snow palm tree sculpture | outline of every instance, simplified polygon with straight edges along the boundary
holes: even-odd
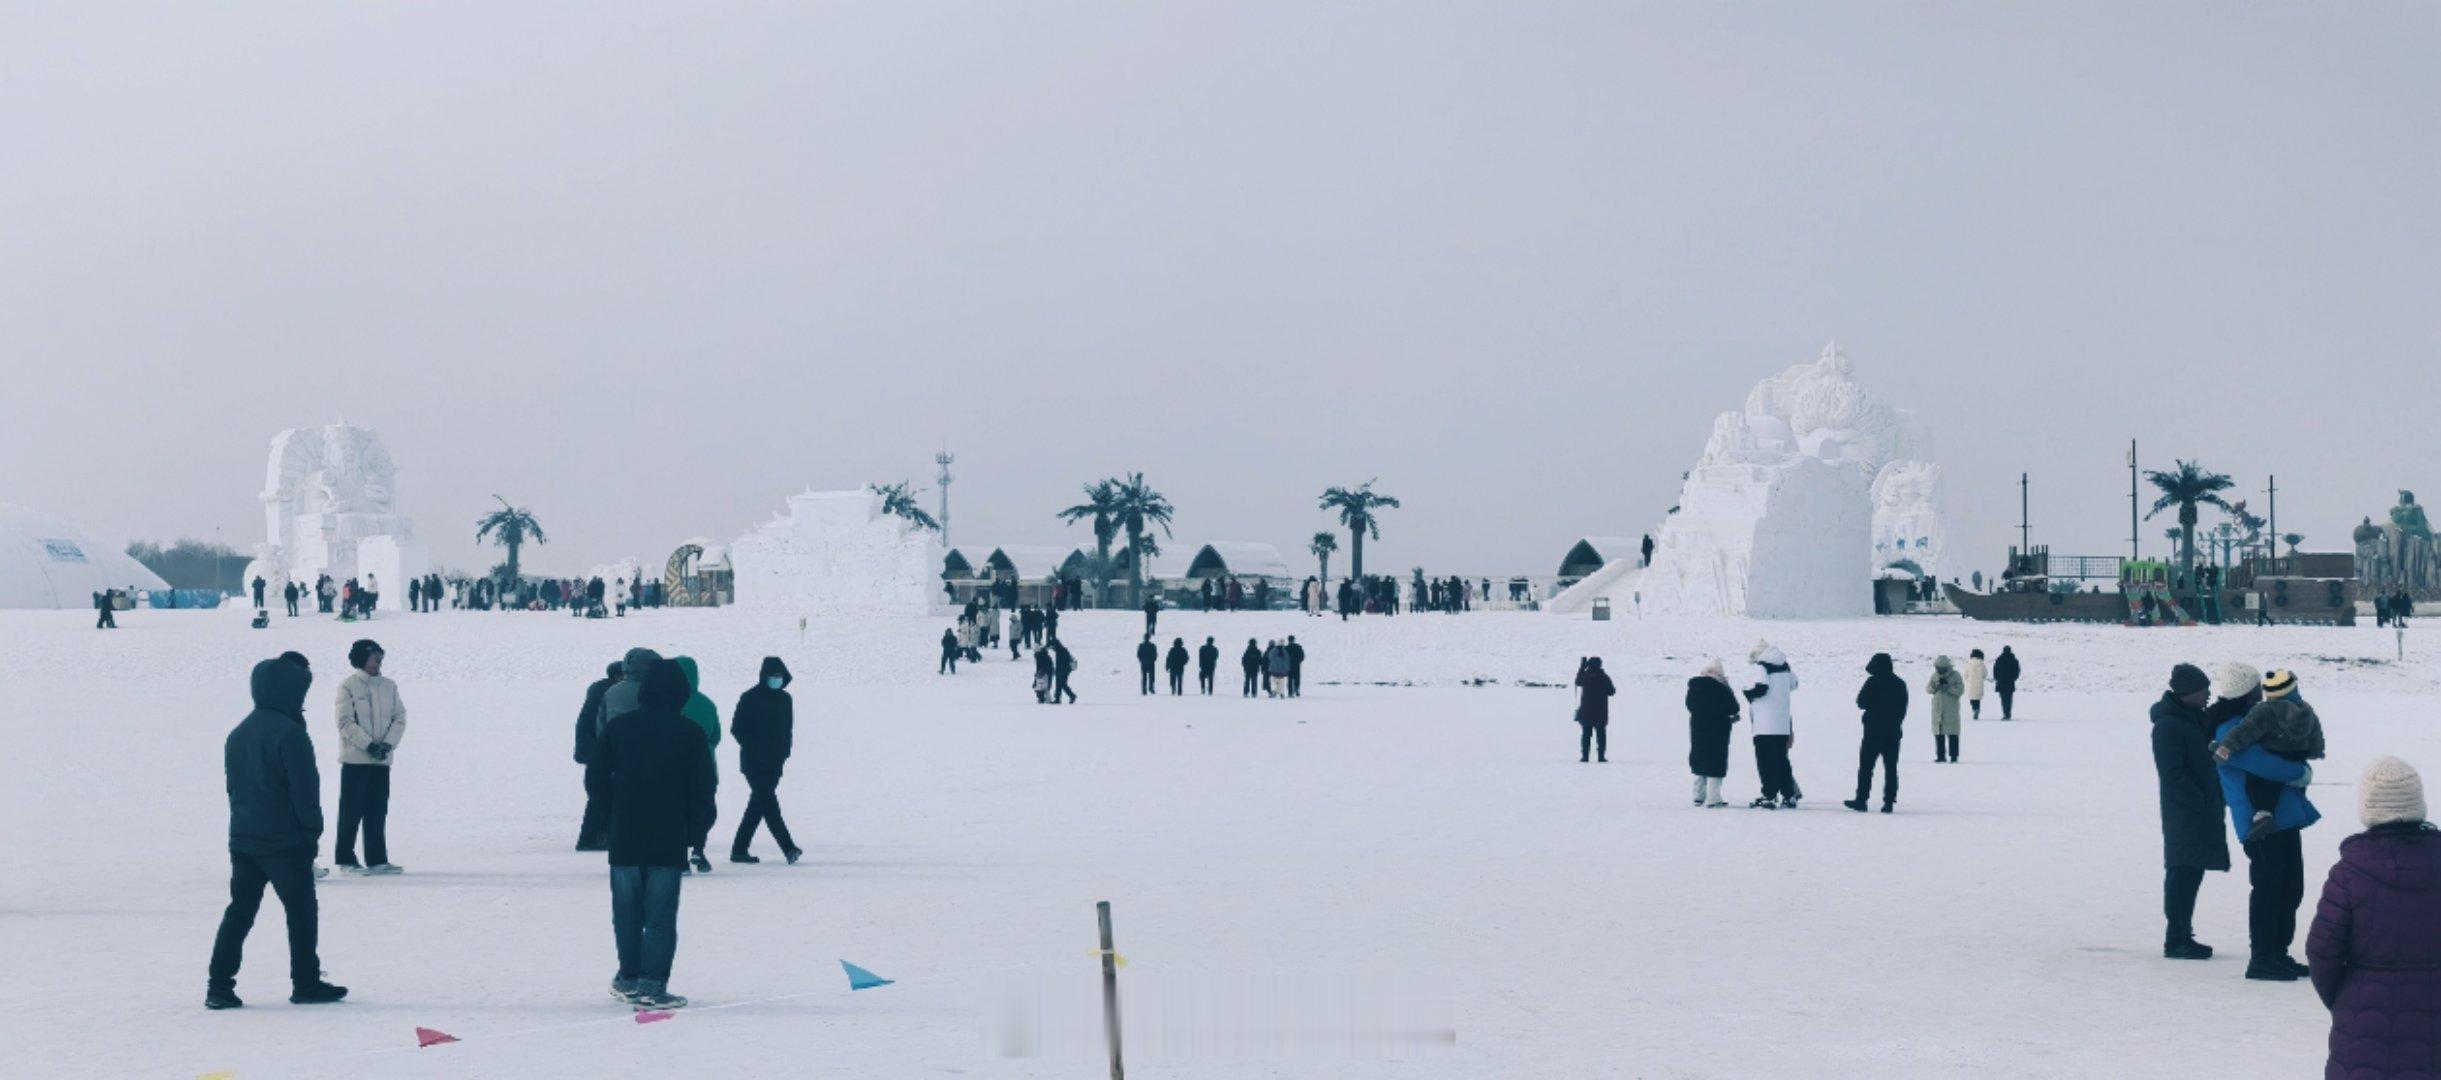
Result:
[[[1351,534],[1351,577],[1362,579],[1364,543],[1368,536],[1377,540],[1379,536],[1377,511],[1386,508],[1399,508],[1402,503],[1395,497],[1372,491],[1373,479],[1355,488],[1335,487],[1327,489],[1320,498],[1319,507],[1324,510],[1336,512],[1340,522]]]
[[[920,507],[915,497],[922,492],[910,492],[910,482],[904,481],[894,484],[886,485],[876,484],[870,485],[883,499],[883,512],[900,517],[923,529],[937,533],[941,532],[941,525],[934,517]]]
[[[1175,510],[1162,494],[1147,485],[1142,473],[1130,473],[1125,479],[1114,482],[1112,519],[1118,530],[1126,534],[1132,602],[1141,602],[1147,559],[1161,553],[1158,543],[1151,535],[1151,527],[1158,525],[1165,536],[1172,535],[1169,527]]]
[[[529,510],[511,505],[502,497],[494,495],[502,505],[500,509],[490,512],[478,520],[477,542],[490,541],[506,549],[508,578],[512,584],[520,580],[520,554],[522,546],[529,541],[538,544],[547,543],[547,538],[538,521]]]
[[[2147,515],[2147,519],[2166,509],[2176,506],[2178,513],[2181,578],[2191,578],[2194,561],[2194,533],[2200,505],[2209,504],[2227,511],[2233,508],[2218,494],[2235,486],[2229,477],[2202,469],[2197,463],[2181,460],[2174,471],[2147,470],[2145,476],[2162,493]]]
[[[1309,543],[1309,551],[1318,558],[1320,576],[1318,580],[1327,586],[1328,580],[1328,563],[1331,556],[1338,548],[1335,535],[1327,531],[1319,531],[1314,534]]]
[[[1098,584],[1106,584],[1110,565],[1110,548],[1115,535],[1115,510],[1117,482],[1109,478],[1083,485],[1086,501],[1059,511],[1056,516],[1070,524],[1089,519],[1095,539],[1095,554],[1088,571]]]

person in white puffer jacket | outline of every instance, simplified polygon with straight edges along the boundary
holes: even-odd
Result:
[[[380,674],[385,653],[376,642],[361,639],[353,644],[348,658],[353,671],[339,686],[334,711],[338,729],[341,782],[334,862],[346,872],[356,874],[395,874],[403,871],[389,860],[385,837],[393,751],[405,733],[406,715],[396,683]],[[354,843],[360,825],[364,836],[364,862],[358,862]]]
[[[1789,767],[1788,753],[1794,742],[1792,696],[1800,684],[1780,649],[1763,640],[1751,652],[1752,672],[1742,696],[1746,701],[1762,793],[1749,807],[1768,809],[1797,809],[1802,794]]]

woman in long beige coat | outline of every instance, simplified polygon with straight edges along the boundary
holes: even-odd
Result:
[[[1960,701],[1965,689],[1964,681],[1947,655],[1936,657],[1933,676],[1925,688],[1932,705],[1932,720],[1937,762],[1953,763],[1959,760]]]
[[[1981,703],[1984,696],[1987,677],[1987,667],[1982,649],[1971,650],[1970,656],[1965,666],[1965,695],[1971,707],[1973,717],[1979,720]]]

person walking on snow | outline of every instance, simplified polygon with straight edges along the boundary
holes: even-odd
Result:
[[[1934,673],[1926,687],[1926,693],[1932,708],[1932,724],[1936,750],[1936,762],[1956,763],[1960,761],[1959,744],[1961,721],[1960,701],[1964,691],[1964,681],[1946,654],[1935,658]]]
[[[2260,745],[2249,746],[2216,765],[2222,798],[2234,827],[2242,837],[2250,830],[2254,809],[2246,794],[2246,777],[2261,777],[2283,785],[2272,809],[2272,828],[2260,838],[2240,841],[2249,863],[2249,919],[2250,959],[2244,977],[2261,981],[2293,981],[2307,974],[2307,967],[2287,955],[2295,936],[2297,912],[2304,895],[2301,832],[2320,819],[2305,791],[2313,773],[2310,766],[2278,757]],[[2263,696],[2259,672],[2248,664],[2224,664],[2213,688],[2220,697],[2207,711],[2215,742],[2225,740]]]
[[[584,766],[583,783],[586,799],[575,850],[582,852],[605,850],[610,802],[610,777],[605,767],[599,762],[598,747],[603,725],[608,721],[604,713],[608,691],[619,683],[624,671],[623,663],[613,662],[606,667],[605,677],[589,685],[575,725],[573,755],[575,762]]]
[[[683,677],[689,693],[680,710],[682,716],[693,723],[702,735],[708,750],[716,750],[721,740],[721,728],[716,704],[700,691],[700,677],[696,661],[692,657],[680,655],[671,658]],[[696,873],[711,873],[712,867],[705,850],[712,821],[706,821],[690,838],[690,869]],[[714,785],[717,789],[718,774],[715,770]]]
[[[1985,692],[1988,673],[1985,655],[1981,649],[1973,649],[1964,667],[1964,691],[1974,719],[1980,720],[1980,711]]]
[[[1722,784],[1726,771],[1731,730],[1739,717],[1738,695],[1729,685],[1721,662],[1713,658],[1699,674],[1689,679],[1685,700],[1689,721],[1690,746],[1689,767],[1694,776],[1694,804],[1700,807],[1724,807]]]
[[[1768,809],[1796,809],[1801,796],[1787,758],[1794,743],[1792,697],[1799,683],[1783,652],[1766,641],[1759,643],[1749,657],[1754,669],[1742,694],[1748,703],[1748,715],[1762,793],[1749,807]]]
[[[1165,666],[1168,676],[1170,690],[1173,696],[1183,696],[1185,670],[1189,661],[1189,655],[1183,644],[1183,638],[1174,638],[1173,643],[1165,657]]]
[[[348,657],[353,672],[339,684],[334,715],[340,740],[341,780],[335,862],[346,873],[383,875],[398,874],[403,870],[389,861],[386,843],[386,820],[391,784],[391,766],[394,749],[405,733],[406,715],[395,682],[380,674],[385,654],[378,644],[368,639],[354,642]],[[364,836],[364,860],[360,865],[354,848],[359,825]]]
[[[1076,666],[1076,662],[1071,652],[1055,634],[1047,640],[1047,647],[1053,652],[1053,671],[1055,682],[1052,695],[1053,702],[1076,703],[1077,698],[1070,685],[1070,680]]]
[[[319,804],[319,776],[302,709],[312,680],[303,658],[288,654],[256,664],[249,677],[253,708],[224,741],[224,776],[229,808],[230,899],[217,930],[208,969],[206,1007],[215,1011],[243,1006],[234,989],[246,938],[253,927],[266,885],[276,892],[285,914],[293,1004],[324,1004],[342,1000],[348,989],[325,981],[318,958],[318,913],[313,862],[324,824]]]
[[[731,731],[738,748],[739,766],[751,793],[728,857],[732,863],[754,864],[760,861],[748,851],[758,827],[767,824],[787,863],[794,865],[801,855],[781,815],[775,791],[793,747],[793,699],[786,689],[793,677],[779,656],[764,657],[756,685],[741,694],[732,716]]]
[[[2004,721],[2013,719],[2013,701],[2015,690],[2021,674],[2021,666],[2019,660],[2010,647],[2004,646],[1999,657],[1993,661],[1992,672],[1993,683],[2000,702]]]
[[[1599,657],[1587,657],[1582,660],[1574,681],[1578,696],[1575,718],[1580,727],[1580,763],[1586,763],[1590,752],[1601,762],[1607,762],[1607,729],[1609,700],[1615,693],[1615,685],[1603,669]]]
[[[2210,728],[2205,709],[2211,698],[2209,678],[2195,665],[2181,663],[2172,670],[2167,691],[2150,709],[2152,751],[2157,778],[2164,856],[2165,959],[2209,960],[2214,950],[2193,938],[2193,914],[2204,872],[2226,872],[2232,866],[2221,821],[2222,801],[2210,748]]]
[[[1896,675],[1891,657],[1886,653],[1876,653],[1866,664],[1868,675],[1857,696],[1856,704],[1862,713],[1862,732],[1855,798],[1842,802],[1847,808],[1860,813],[1868,811],[1873,768],[1878,758],[1882,766],[1884,778],[1882,813],[1893,813],[1899,780],[1897,766],[1903,734],[1903,723],[1909,704],[1906,684]]]
[[[1219,653],[1213,637],[1208,636],[1205,643],[1197,650],[1198,679],[1200,692],[1204,696],[1211,696],[1214,689],[1214,679]]]
[[[1161,652],[1148,632],[1135,651],[1140,669],[1140,694],[1149,696],[1156,693],[1156,671]]]
[[[716,816],[717,771],[712,753],[700,730],[679,711],[691,695],[687,676],[675,661],[657,660],[647,669],[639,693],[640,707],[609,724],[599,748],[613,774],[613,808],[608,859],[618,968],[610,987],[612,995],[642,1011],[683,1008],[688,1001],[667,991],[674,960],[680,895],[692,838],[708,832]]]
[[[2441,1025],[2441,917],[2441,834],[2429,824],[2421,777],[2408,763],[2386,755],[2369,766],[2358,785],[2358,812],[2366,831],[2343,841],[2320,896],[2305,948],[2312,984],[2331,1015],[2326,1075],[2340,1077],[2441,1075],[2441,1043],[2431,1036]]]

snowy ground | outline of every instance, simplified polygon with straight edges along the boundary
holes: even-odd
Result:
[[[524,614],[385,616],[368,629],[311,618],[250,632],[241,612],[132,612],[108,635],[77,613],[0,613],[0,679],[16,708],[1,780],[15,872],[0,877],[0,935],[20,964],[0,992],[0,1032],[21,1075],[596,1077],[647,1066],[706,1076],[1098,1076],[1093,901],[1114,901],[1135,1075],[1196,1077],[2081,1075],[2308,1075],[2320,1064],[2325,1017],[2306,986],[2244,983],[2243,872],[2207,880],[2198,931],[2224,955],[2202,965],[2159,960],[2159,843],[2144,712],[2175,659],[2297,666],[2329,726],[2331,757],[2312,793],[2332,819],[2306,836],[2313,888],[2353,823],[2353,780],[2371,756],[2393,751],[2441,776],[2432,660],[2393,664],[2387,630],[2021,628],[1928,619],[1799,624],[1611,622],[1516,613],[1330,621],[1290,615],[1165,615],[1163,636],[1221,637],[1223,697],[1138,699],[1130,654],[1141,618],[1117,614],[1069,618],[1083,707],[1035,707],[1025,665],[997,659],[950,679],[932,674],[938,621],[815,625],[734,613],[660,612],[600,623]],[[582,798],[568,732],[585,683],[630,644],[696,655],[724,712],[767,652],[798,672],[799,748],[782,793],[808,862],[732,868],[687,883],[675,989],[709,1008],[641,1027],[603,993],[613,963],[602,858],[568,851]],[[219,741],[244,711],[247,667],[282,648],[307,652],[318,674],[309,709],[333,809],[329,694],[359,633],[381,639],[413,714],[395,778],[391,847],[406,876],[324,883],[322,957],[350,1001],[318,1010],[286,1005],[276,903],[267,899],[233,1014],[200,1008],[210,936],[226,892]],[[1738,657],[1763,634],[1788,649],[1802,677],[1796,766],[1811,802],[1797,814],[1688,807],[1682,681],[1707,651]],[[1866,653],[1888,648],[1918,686],[1933,654],[2009,643],[2029,666],[2018,722],[1968,724],[1963,765],[1934,766],[1921,718],[1910,720],[1899,815],[1853,815],[1836,805],[1854,776],[1853,692]],[[1578,765],[1564,689],[1578,655],[1595,653],[1621,678],[1611,765]],[[1302,703],[1234,697],[1234,655],[1247,637],[1296,633],[1313,652]],[[1341,1044],[1293,1033],[1227,1038],[1232,991],[1253,1017],[1367,1031]],[[1010,1056],[1010,986],[1045,994],[1033,1056]],[[851,995],[836,963],[845,957],[899,982]],[[724,744],[723,838],[746,795]],[[1740,804],[1755,793],[1750,755],[1737,754],[1728,789]],[[466,1041],[413,1050],[418,1024]]]

